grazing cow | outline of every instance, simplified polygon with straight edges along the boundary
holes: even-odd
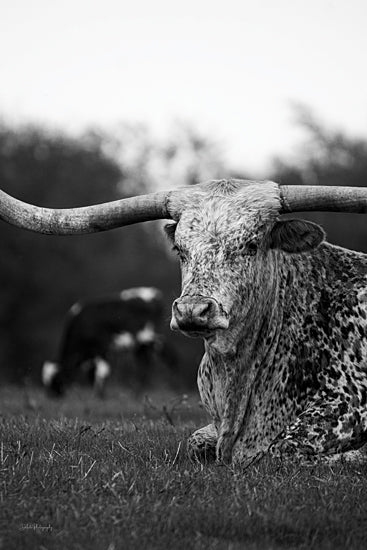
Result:
[[[98,395],[102,396],[104,391],[105,383],[111,372],[108,356],[111,349],[132,351],[135,357],[148,362],[155,351],[160,351],[163,344],[159,331],[162,323],[163,311],[162,292],[155,288],[139,287],[124,290],[120,293],[89,301],[76,303],[70,309],[65,324],[57,363],[46,361],[43,366],[42,377],[43,383],[53,395],[62,395],[66,387],[72,383],[82,369],[86,372]]]
[[[2,219],[28,229],[57,234],[92,232],[152,219],[170,218],[175,221],[165,228],[180,258],[182,270],[182,294],[173,304],[171,327],[189,336],[203,337],[206,351],[199,368],[198,385],[202,400],[212,419],[210,425],[195,432],[188,441],[189,453],[201,460],[212,456],[225,462],[246,465],[267,452],[276,456],[298,455],[302,457],[329,456],[358,449],[367,441],[367,255],[327,244],[320,226],[307,221],[280,218],[280,214],[295,211],[339,211],[367,213],[367,188],[293,186],[280,186],[275,183],[234,180],[220,180],[169,192],[163,192],[75,210],[42,210],[2,194]]]

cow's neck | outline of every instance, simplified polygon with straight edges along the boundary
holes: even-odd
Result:
[[[311,275],[312,261],[308,258],[304,260],[304,269],[299,269],[299,264],[291,258],[277,254],[274,260],[277,267],[270,291],[265,296],[262,292],[255,300],[253,308],[249,309],[247,317],[239,322],[242,330],[238,332],[235,344],[229,352],[223,353],[217,345],[206,342],[205,349],[211,366],[213,381],[221,386],[221,391],[216,393],[223,396],[218,411],[220,420],[219,427],[218,451],[223,460],[230,462],[233,448],[239,438],[248,433],[254,449],[260,451],[269,443],[261,432],[263,426],[267,425],[264,416],[268,414],[267,403],[273,396],[277,386],[277,372],[274,368],[275,362],[286,358],[276,356],[283,333],[283,328],[287,321],[291,306],[296,299],[302,310],[308,297],[304,294],[300,296],[300,289],[304,288]],[[276,421],[274,421],[274,430],[280,429]]]
[[[219,385],[220,391],[216,392],[216,396],[220,395],[220,401],[217,405],[219,419],[220,417],[218,448],[220,455],[224,461],[230,461],[233,446],[240,432],[245,428],[253,413],[253,406],[258,377],[270,368],[273,363],[282,327],[284,299],[288,283],[286,273],[280,273],[284,270],[278,263],[279,258],[275,256],[271,284],[266,293],[262,292],[254,298],[251,307],[247,307],[246,317],[236,321],[235,330],[229,334],[228,338],[232,340],[229,345],[218,346],[218,342],[211,343],[206,341],[205,348],[211,368],[214,386]],[[226,347],[228,351],[222,352]]]

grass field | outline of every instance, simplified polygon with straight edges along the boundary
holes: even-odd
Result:
[[[206,423],[205,412],[198,406],[198,396],[174,396],[168,392],[138,398],[117,389],[110,390],[109,399],[98,401],[88,390],[74,389],[64,400],[54,401],[47,398],[37,389],[3,388],[0,392],[0,479],[1,549],[86,549],[90,550],[149,549],[205,549],[260,550],[288,548],[297,549],[367,549],[367,467],[343,463],[328,466],[320,464],[306,467],[296,462],[285,463],[266,460],[243,471],[218,465],[204,466],[190,463],[185,452],[185,439],[192,430]]]

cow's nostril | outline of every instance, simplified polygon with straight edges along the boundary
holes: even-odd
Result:
[[[210,306],[209,302],[204,304],[200,304],[196,305],[193,309],[193,317],[196,317],[202,319],[208,318],[207,317],[210,311]]]
[[[174,302],[174,309],[175,315],[179,318],[180,318],[184,317],[187,313],[187,308],[185,304],[180,304],[178,301]]]

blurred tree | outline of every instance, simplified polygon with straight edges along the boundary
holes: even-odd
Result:
[[[106,136],[105,143],[105,148],[119,163],[125,173],[124,189],[132,194],[149,190],[163,189],[193,184],[210,179],[221,178],[226,174],[226,168],[221,147],[216,141],[200,132],[186,123],[177,121],[169,130],[168,137],[162,138],[153,137],[152,133],[145,125],[139,124],[130,125],[122,123],[114,132],[114,139]]]
[[[322,125],[308,108],[298,104],[296,108],[296,121],[306,133],[306,138],[295,161],[289,161],[278,158],[274,160],[274,169],[271,178],[281,184],[300,185],[367,186],[367,140],[360,138],[352,138],[340,131],[329,129]],[[310,219],[324,226],[330,242],[361,251],[367,252],[367,225],[365,216],[352,214],[326,213],[304,213],[301,217]]]

